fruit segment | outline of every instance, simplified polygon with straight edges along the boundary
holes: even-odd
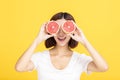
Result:
[[[50,21],[46,26],[46,30],[48,33],[53,34],[57,33],[59,30],[59,25],[54,21]]]
[[[67,21],[63,24],[62,28],[65,33],[70,33],[74,32],[76,27],[75,27],[73,22],[71,21]]]

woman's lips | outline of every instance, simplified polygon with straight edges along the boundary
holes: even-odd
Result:
[[[63,41],[67,38],[65,37],[61,37],[63,38],[59,37],[58,38],[59,41]]]

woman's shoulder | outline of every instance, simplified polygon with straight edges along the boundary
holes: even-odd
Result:
[[[42,57],[47,55],[49,52],[48,50],[43,50],[45,51],[39,51],[34,53],[33,56],[39,57],[43,56]]]
[[[84,53],[73,51],[74,55],[79,56],[84,55]]]
[[[84,65],[84,64],[93,60],[92,57],[84,53],[74,52],[74,61],[75,61],[80,64]]]
[[[74,51],[74,53],[75,57],[82,58],[90,57],[90,56],[84,53]]]

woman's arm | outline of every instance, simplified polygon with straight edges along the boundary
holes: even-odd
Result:
[[[43,24],[40,31],[38,35],[31,45],[23,54],[18,60],[16,63],[15,67],[16,71],[22,72],[25,71],[30,71],[34,69],[34,66],[31,60],[30,60],[32,55],[34,52],[34,51],[38,45],[40,43],[44,40],[46,40],[48,38],[54,36],[52,35],[48,35],[45,30],[45,28],[46,24]]]
[[[88,64],[88,71],[102,72],[107,71],[108,70],[108,66],[106,62],[102,57],[95,49],[90,43],[87,39],[84,39],[84,46],[90,54],[93,60],[93,61]]]
[[[76,24],[75,24],[77,28],[76,29],[74,33],[70,34],[69,35],[75,40],[81,43],[87,50],[90,54],[93,59],[93,61],[88,64],[88,69],[87,67],[88,71],[102,72],[108,70],[108,66],[106,62],[102,57],[95,49],[86,38],[83,33],[82,30],[80,30]]]
[[[37,41],[37,39],[35,39],[32,44],[23,54],[22,56],[21,54],[21,56],[18,60],[15,66],[16,71],[22,72],[25,71],[33,70],[34,69],[34,65],[33,64],[30,60],[31,57],[34,51],[38,44]],[[40,42],[41,42],[41,41],[40,40]]]

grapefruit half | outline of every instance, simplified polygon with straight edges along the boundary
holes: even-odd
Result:
[[[62,29],[65,33],[70,33],[74,32],[76,28],[73,22],[71,21],[67,21],[63,24]]]
[[[50,21],[46,26],[46,30],[48,33],[53,34],[57,33],[59,30],[59,25],[54,21]]]

